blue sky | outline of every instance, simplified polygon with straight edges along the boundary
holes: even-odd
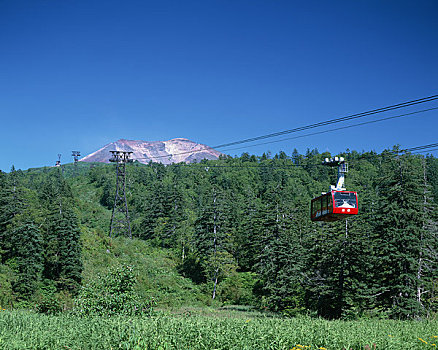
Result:
[[[59,152],[64,163],[72,161],[71,150],[79,150],[84,156],[119,138],[155,141],[183,137],[212,146],[319,122],[438,93],[437,1],[341,1],[223,0],[175,1],[0,0],[0,96],[1,146],[0,170],[8,171],[12,164],[21,169],[55,164]],[[295,147],[302,153],[311,148],[337,153],[346,149],[379,151],[397,144],[408,147],[438,142],[438,110],[413,116],[325,134],[252,147],[248,144],[237,150],[223,151],[232,155],[248,152],[254,154],[283,150],[289,154]],[[438,106],[436,102],[383,115],[387,116]]]

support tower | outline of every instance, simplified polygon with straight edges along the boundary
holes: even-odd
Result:
[[[132,239],[132,237],[128,209],[126,197],[126,163],[133,162],[129,157],[132,152],[116,151],[109,151],[113,154],[109,161],[116,163],[116,187],[114,203],[110,226],[110,232],[109,236],[111,237],[119,235],[125,235]]]
[[[56,167],[60,167],[61,165],[61,154],[58,154],[58,160],[57,160],[55,165]]]
[[[80,151],[72,151],[72,155],[74,159],[74,176],[77,176],[78,175],[77,166],[78,161],[80,156]]]

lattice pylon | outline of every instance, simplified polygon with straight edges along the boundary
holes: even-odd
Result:
[[[121,235],[125,235],[132,239],[132,237],[126,194],[126,163],[131,161],[129,158],[132,152],[114,151],[110,151],[112,154],[110,161],[116,163],[116,190],[110,226],[110,237]]]
[[[74,176],[76,176],[78,175],[78,171],[77,166],[79,158],[81,155],[80,156],[80,151],[72,151],[72,156],[74,160]]]

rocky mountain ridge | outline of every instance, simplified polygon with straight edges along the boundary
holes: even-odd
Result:
[[[99,162],[108,163],[111,155],[109,151],[126,151],[133,152],[130,158],[146,164],[151,161],[166,164],[178,163],[182,162],[189,163],[198,162],[204,159],[214,160],[219,158],[222,153],[206,145],[197,143],[193,141],[183,138],[177,138],[166,141],[153,141],[131,140],[121,139],[115,142],[110,143],[79,160],[83,162]]]

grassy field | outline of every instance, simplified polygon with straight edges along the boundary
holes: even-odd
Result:
[[[401,321],[379,320],[344,321],[330,321],[303,317],[291,319],[268,317],[259,314],[229,310],[213,312],[209,316],[201,315],[193,310],[188,309],[181,313],[167,314],[161,313],[151,318],[133,318],[125,317],[103,318],[81,318],[71,315],[48,316],[29,312],[7,311],[0,311],[0,349],[153,349],[330,349],[430,349],[438,347],[438,321]]]

